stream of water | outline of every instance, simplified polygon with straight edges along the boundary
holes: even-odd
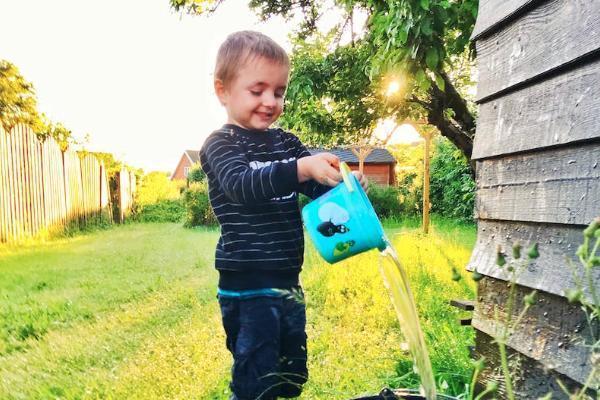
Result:
[[[381,252],[380,263],[380,269],[384,279],[384,283],[389,293],[404,335],[409,347],[410,352],[413,357],[416,369],[421,378],[421,394],[429,400],[436,400],[436,390],[435,381],[427,348],[424,339],[419,320],[413,295],[409,285],[408,277],[399,259],[397,254],[390,241],[386,237],[387,248]]]

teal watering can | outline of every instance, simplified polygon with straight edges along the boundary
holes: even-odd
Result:
[[[346,163],[341,163],[340,168],[343,179],[338,185],[320,197],[314,200],[304,207],[302,211],[302,218],[310,237],[321,256],[330,263],[334,263],[355,255],[376,248],[383,251],[386,247],[383,228],[367,196],[356,177],[351,172]]]

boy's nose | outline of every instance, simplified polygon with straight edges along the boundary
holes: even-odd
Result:
[[[264,105],[270,107],[274,107],[276,104],[276,100],[274,94],[265,93],[263,96],[263,97],[262,101]]]

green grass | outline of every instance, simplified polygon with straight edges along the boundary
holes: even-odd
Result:
[[[20,248],[0,247],[0,399],[94,399],[99,398],[132,399],[140,398],[225,399],[228,394],[227,383],[231,359],[226,350],[215,293],[217,274],[211,266],[218,230],[187,230],[176,224],[134,224]],[[307,297],[310,378],[301,399],[349,398],[364,393],[376,393],[384,386],[415,386],[417,382],[407,352],[401,348],[402,335],[378,271],[378,254],[371,252],[331,266],[322,261],[309,244],[302,278]],[[474,298],[473,285],[467,278],[458,283],[450,280],[451,265],[463,270],[475,239],[475,227],[436,220],[430,236],[424,237],[415,229],[396,224],[387,230],[409,272],[438,380],[447,382],[449,392],[461,393],[470,372],[466,346],[472,342],[471,330],[457,325],[458,312],[448,305],[449,298]]]

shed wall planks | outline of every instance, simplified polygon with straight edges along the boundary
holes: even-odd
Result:
[[[537,361],[546,366],[580,383],[584,383],[592,371],[589,350],[592,338],[600,335],[600,325],[596,322],[590,326],[579,305],[567,303],[566,299],[538,291],[536,303],[526,312],[523,321],[515,327],[514,332],[509,338],[508,345],[522,354]],[[497,337],[503,329],[507,311],[504,306],[508,301],[505,282],[485,277],[478,286],[478,302],[474,312],[473,327],[493,337]],[[533,291],[529,288],[518,286],[516,291],[515,308],[511,318],[513,322],[523,307],[523,297]]]
[[[523,10],[540,2],[539,0],[506,0],[501,2],[490,0],[480,0],[477,20],[473,31],[471,35],[471,40],[478,40],[481,36],[486,35],[495,30],[498,25],[510,19],[519,14]]]
[[[578,69],[536,84],[481,105],[477,122],[477,133],[474,140],[473,159],[479,159],[506,154],[565,144],[585,140],[600,139],[600,119],[597,115],[600,105],[600,59]]]
[[[566,376],[544,366],[539,362],[507,347],[508,356],[514,366],[517,362],[521,368],[515,374],[518,384],[515,395],[519,399],[541,399],[551,391],[553,400],[570,400],[568,395],[564,394],[559,384],[559,380],[571,393],[581,388],[581,384]],[[498,384],[498,391],[495,396],[503,399],[507,397],[499,359],[498,347],[493,338],[481,331],[476,330],[475,340],[476,344],[474,354],[475,358],[485,357],[487,367],[479,374],[479,384],[484,388],[488,382],[492,381]]]
[[[583,241],[582,232],[583,227],[575,225],[551,225],[540,223],[530,223],[480,220],[478,226],[477,241],[467,268],[470,272],[476,270],[484,275],[507,281],[511,278],[509,272],[496,266],[496,254],[498,247],[510,258],[514,244],[519,242],[523,247],[523,255],[526,248],[538,242],[540,257],[530,264],[517,277],[516,282],[520,285],[544,291],[554,295],[563,296],[566,289],[577,288],[575,277],[581,278],[583,274],[582,268],[577,259],[575,252]],[[596,269],[592,275],[595,282],[600,282],[600,269]],[[585,296],[590,298],[589,288],[584,288]]]
[[[600,46],[600,2],[596,0],[552,0],[542,4],[502,30],[477,42],[479,81],[478,86],[477,101],[481,102],[490,96],[571,62],[597,50]]]
[[[480,219],[486,219],[586,225],[590,223],[600,212],[600,141],[576,147],[560,148],[481,161],[477,165],[477,214]]]
[[[477,329],[477,349],[489,347],[489,338],[499,331],[493,310],[498,309],[501,316],[507,300],[509,273],[495,264],[497,246],[510,257],[512,245],[518,241],[525,247],[538,242],[540,257],[526,266],[517,277],[517,303],[522,304],[523,295],[537,289],[539,301],[529,310],[525,319],[509,340],[510,351],[525,361],[524,378],[515,380],[520,398],[536,398],[552,390],[554,399],[563,395],[554,380],[559,377],[571,388],[580,388],[590,374],[590,349],[584,342],[592,331],[600,335],[599,325],[588,327],[578,305],[570,305],[564,296],[565,290],[577,288],[583,269],[574,254],[583,240],[582,231],[600,212],[600,0],[551,0],[541,1],[483,0],[473,37],[477,38],[479,76],[477,100],[480,104],[473,154],[476,161],[478,237],[468,268],[486,276],[478,284],[478,299],[472,325]],[[594,269],[590,277],[593,288],[600,288],[600,270]],[[584,296],[591,298],[590,289],[584,286]]]

